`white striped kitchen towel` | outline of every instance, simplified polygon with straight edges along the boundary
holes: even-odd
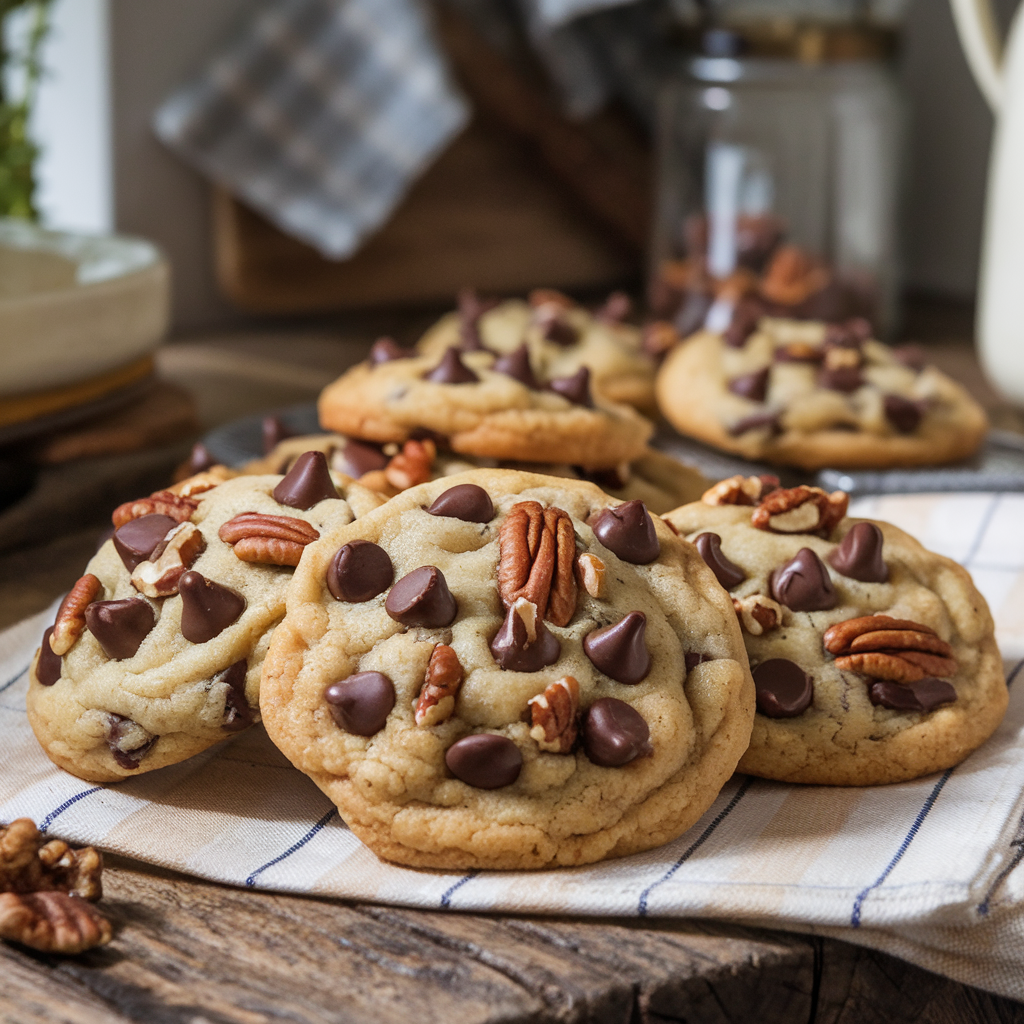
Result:
[[[522,874],[490,872],[460,874],[404,869],[381,862],[350,833],[326,798],[275,750],[259,727],[188,762],[109,787],[86,784],[52,766],[35,742],[24,712],[27,666],[53,608],[0,634],[0,821],[29,815],[49,834],[236,886],[459,910],[558,914],[718,918],[830,935],[882,949],[952,978],[1024,1000],[1024,870],[1015,870],[1024,858],[1024,665],[1007,663],[1012,696],[1005,721],[992,739],[956,769],[905,784],[864,789],[792,786],[736,775],[697,825],[673,843],[643,854],[582,868]],[[862,499],[852,512],[889,519],[968,566],[993,608],[1005,654],[1024,660],[1024,495],[946,494]]]

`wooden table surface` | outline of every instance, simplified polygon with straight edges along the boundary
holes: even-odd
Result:
[[[48,957],[0,943],[0,1023],[5,1024],[135,1022],[142,1024],[208,1024],[271,1022],[506,1022],[589,1021],[655,1024],[670,1022],[1024,1022],[1024,1005],[954,983],[891,957],[834,940],[700,922],[564,919],[415,911],[363,903],[252,893],[180,876],[119,858],[108,858],[103,906],[117,926],[112,944],[79,957]],[[204,428],[256,411],[312,399],[325,382],[363,354],[376,332],[387,330],[406,341],[431,318],[409,314],[397,325],[372,316],[349,320],[347,330],[281,331],[188,340],[167,346],[159,355],[162,375],[194,393]],[[63,503],[59,536],[26,541],[29,516],[0,518],[0,627],[44,607],[79,577],[117,495],[117,469],[135,481],[165,473],[188,444],[141,456],[65,467],[45,477],[51,492],[82,496]],[[933,354],[1001,416],[1014,417],[983,384],[968,345],[951,341],[936,347]],[[94,485],[103,473],[111,478],[104,487]]]

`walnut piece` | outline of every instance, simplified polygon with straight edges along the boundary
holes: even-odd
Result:
[[[197,527],[189,522],[183,522],[174,527],[152,553],[149,559],[138,564],[132,574],[131,581],[136,590],[152,598],[168,597],[177,593],[180,578],[192,565],[206,547],[205,539]]]
[[[455,697],[463,681],[464,673],[455,651],[447,644],[437,644],[432,651],[425,674],[425,678],[415,708],[415,720],[417,725],[427,727],[441,723],[451,717],[455,706]]]
[[[151,496],[124,503],[116,508],[112,514],[113,525],[117,528],[132,520],[151,514],[164,514],[180,523],[187,521],[198,507],[198,499],[176,495],[168,490],[154,492]]]
[[[579,688],[577,680],[571,676],[564,676],[548,686],[543,693],[530,699],[528,703],[531,727],[530,734],[541,750],[554,753],[565,754],[571,751],[578,734]]]
[[[56,616],[50,642],[53,653],[62,656],[67,653],[78,640],[85,628],[85,610],[102,591],[102,584],[94,574],[86,574],[77,581],[62,602]]]
[[[233,551],[239,559],[247,562],[291,566],[297,566],[306,545],[320,538],[319,530],[300,518],[245,511],[234,517],[220,527],[218,534],[221,540],[233,545]]]
[[[927,677],[948,677],[956,674],[958,666],[951,646],[940,638],[931,627],[909,620],[898,619],[883,615],[872,615],[846,620],[830,627],[822,637],[825,650],[835,655],[837,668],[879,679],[908,683]]]
[[[583,552],[578,556],[576,566],[580,584],[589,595],[596,599],[600,599],[604,596],[606,569],[605,563],[597,556],[588,552]]]
[[[537,501],[526,501],[513,505],[499,531],[499,549],[498,584],[499,594],[506,609],[513,606],[519,598],[524,598],[536,606],[538,615],[558,626],[566,626],[576,612],[578,593],[574,570],[576,555],[575,532],[571,517],[564,511],[555,507],[543,508]]]
[[[769,597],[759,594],[755,594],[742,598],[733,598],[733,605],[744,629],[752,635],[759,636],[766,632],[779,626],[782,621],[783,614],[781,605]]]
[[[0,892],[26,893],[56,890],[72,893],[88,900],[98,900],[102,894],[102,857],[92,846],[75,850],[60,840],[45,840],[31,820],[23,817],[14,821],[9,825],[0,825]]]
[[[702,503],[712,506],[729,505],[756,505],[768,495],[779,488],[780,482],[778,477],[766,474],[765,475],[745,477],[738,475],[722,480],[704,492],[701,498]]]
[[[45,891],[32,893],[0,893],[0,938],[17,942],[43,953],[77,954],[94,947],[108,943],[112,937],[112,927],[109,921],[88,902],[75,895],[62,892]]]
[[[765,497],[751,515],[751,523],[756,528],[772,532],[791,534],[804,533],[827,537],[846,514],[849,498],[845,492],[837,491],[828,494],[820,488],[801,485],[793,488],[774,490]]]

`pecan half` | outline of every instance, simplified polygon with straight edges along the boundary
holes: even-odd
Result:
[[[151,496],[124,503],[114,510],[112,517],[113,525],[117,528],[134,519],[151,514],[159,514],[166,515],[179,523],[187,521],[198,507],[198,501],[194,498],[177,495],[167,490],[154,492]]]
[[[758,636],[781,625],[783,615],[781,605],[765,595],[756,594],[741,598],[733,598],[733,605],[743,627],[749,634]]]
[[[799,248],[793,245],[784,245],[779,248],[774,255],[761,283],[761,292],[768,300],[784,305],[798,305],[827,285],[830,279],[828,271],[817,265]]]
[[[254,512],[243,512],[221,526],[218,532],[220,539],[232,545],[235,555],[243,561],[287,566],[297,566],[306,545],[319,538],[319,531],[306,521],[293,517]]]
[[[50,642],[53,653],[62,656],[67,653],[79,638],[85,628],[85,610],[103,590],[100,580],[93,574],[86,574],[77,581],[62,602],[56,616]]]
[[[842,671],[849,671],[868,676],[875,679],[882,679],[905,683],[916,681],[925,677],[925,670],[899,656],[878,652],[838,656],[834,664]]]
[[[583,552],[578,556],[576,566],[579,582],[587,593],[596,600],[604,597],[606,569],[605,563],[597,556],[588,552]]]
[[[836,665],[840,670],[856,672],[873,678],[904,682],[914,682],[927,676],[944,677],[955,675],[958,667],[951,645],[939,638],[931,627],[909,620],[896,619],[885,615],[864,616],[838,623],[826,630],[823,639],[825,649],[836,656]]]
[[[499,530],[498,590],[504,606],[508,609],[521,597],[536,605],[539,616],[559,626],[567,625],[575,613],[578,594],[574,570],[576,551],[575,532],[571,517],[564,511],[555,507],[543,508],[537,501],[524,501],[513,506]]]
[[[385,478],[390,485],[400,491],[428,481],[432,478],[432,467],[436,454],[436,445],[430,439],[421,441],[411,440],[405,442],[401,451],[392,457],[384,471]]]
[[[102,857],[92,846],[75,850],[59,839],[46,841],[30,819],[21,818],[6,826],[0,825],[0,892],[22,893],[57,890],[73,893],[87,900],[98,900],[102,894]]]
[[[528,705],[531,727],[530,734],[542,751],[564,754],[571,751],[578,734],[579,688],[577,680],[571,676],[564,676],[548,686],[543,693],[530,699]]]
[[[149,559],[138,564],[132,574],[131,581],[136,590],[152,598],[166,597],[177,593],[179,579],[206,548],[206,541],[199,529],[191,522],[183,522],[172,529],[154,551]]]
[[[450,718],[454,710],[455,698],[464,678],[463,669],[455,651],[447,644],[436,644],[432,652],[427,667],[423,684],[415,708],[415,720],[417,725],[427,727],[438,724]]]
[[[238,474],[224,466],[218,464],[178,482],[168,488],[166,492],[182,497],[189,497],[206,492]]]
[[[722,480],[704,492],[701,498],[702,503],[712,506],[729,505],[756,505],[768,495],[779,488],[780,482],[778,476],[766,475],[744,477],[738,475]]]
[[[77,896],[61,892],[49,891],[23,894],[9,893],[0,894],[0,938],[17,942],[44,953],[78,954],[88,949],[108,943],[112,937],[112,927],[109,921],[91,904]]]
[[[935,635],[935,631],[929,627],[911,620],[899,619],[880,614],[876,614],[845,620],[828,628],[823,635],[823,643],[826,650],[830,653],[838,655],[847,651],[856,638],[864,634],[880,630],[906,630]]]
[[[845,492],[837,491],[828,494],[820,488],[801,485],[793,488],[774,490],[765,497],[751,515],[751,523],[756,528],[773,532],[790,534],[805,533],[827,537],[846,514],[849,498]]]

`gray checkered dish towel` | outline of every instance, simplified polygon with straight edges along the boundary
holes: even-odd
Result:
[[[466,125],[470,110],[452,82],[418,0],[275,0],[249,25],[243,35],[206,67],[199,77],[173,94],[156,112],[153,125],[159,137],[205,176],[219,183],[281,228],[333,259],[345,259],[387,219],[412,182]]]

